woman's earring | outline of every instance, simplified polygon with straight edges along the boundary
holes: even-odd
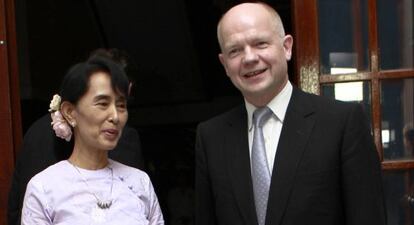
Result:
[[[71,121],[70,124],[73,128],[76,126],[76,122],[75,121]]]

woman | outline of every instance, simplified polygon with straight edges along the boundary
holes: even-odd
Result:
[[[121,68],[111,60],[97,56],[72,67],[64,78],[61,89],[60,96],[55,95],[51,103],[52,125],[57,136],[70,141],[73,132],[74,140],[73,150],[68,160],[61,161],[49,167],[32,178],[28,184],[24,200],[22,214],[22,224],[132,224],[164,224],[163,217],[153,187],[149,178],[144,172],[112,160],[108,158],[108,151],[116,146],[124,126],[128,118],[127,103],[129,84],[127,77]]]

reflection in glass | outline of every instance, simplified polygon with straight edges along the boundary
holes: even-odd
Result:
[[[356,69],[350,71],[342,70],[341,74],[346,73],[354,73],[358,71],[367,71],[369,62],[368,59],[368,44],[367,11],[367,0],[352,1],[338,0],[318,0],[319,42],[320,47],[321,71],[322,74],[334,74],[330,72],[332,68],[345,68]]]
[[[384,70],[390,69],[413,68],[413,56],[414,52],[413,43],[413,15],[414,9],[412,0],[377,0],[378,28],[380,56],[380,68]]]
[[[386,224],[393,225],[403,225],[414,224],[414,173],[413,169],[408,171],[383,171],[383,181],[388,223]]]
[[[357,69],[352,67],[351,68],[347,67],[331,67],[330,69],[330,73],[334,75],[335,74],[341,74],[356,73],[357,71]]]
[[[382,124],[381,122],[382,130],[382,141],[384,153],[384,160],[406,159],[410,159],[414,158],[414,131],[413,127],[414,113],[414,81],[413,77],[408,79],[388,80],[381,81],[381,108]]]
[[[347,83],[338,83],[334,84],[335,95],[335,99],[343,101],[352,101],[361,102],[363,99],[363,82],[351,82]]]
[[[356,102],[362,104],[364,107],[365,112],[366,112],[371,124],[371,98],[370,83],[366,81],[360,81],[356,82],[349,82],[329,84],[325,84],[321,85],[322,95],[327,97],[333,99],[350,102]]]
[[[357,54],[355,53],[335,52],[332,52],[328,54],[330,55],[329,56],[330,74],[334,75],[337,74],[343,74],[356,73],[357,71]]]

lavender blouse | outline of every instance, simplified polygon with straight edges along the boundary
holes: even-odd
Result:
[[[75,167],[66,160],[57,163],[49,167],[32,178],[28,184],[24,200],[22,214],[22,225],[47,224],[72,225],[95,224],[128,225],[164,225],[163,216],[157,198],[150,180],[146,173],[137,169],[122,164],[113,160],[109,160],[109,164],[106,168],[98,170],[88,170]],[[104,200],[112,200],[112,205],[106,209],[99,208],[97,204],[97,199]]]

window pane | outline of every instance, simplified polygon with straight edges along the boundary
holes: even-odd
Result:
[[[413,158],[414,132],[413,126],[414,108],[414,81],[413,77],[408,79],[392,80],[383,80],[381,83],[381,100],[382,130],[382,141],[384,152],[384,159],[389,160]]]
[[[413,0],[378,0],[377,3],[378,17],[378,31],[379,37],[380,59],[380,68],[384,70],[390,69],[413,68]]]
[[[355,73],[358,71],[364,71],[368,70],[368,63],[367,32],[367,0],[352,1],[346,0],[318,0],[319,19],[319,30],[321,62],[321,74],[334,74]]]
[[[388,224],[391,225],[403,225],[414,224],[414,173],[413,169],[408,171],[383,171],[383,179],[385,198],[386,203]]]
[[[365,112],[366,112],[371,124],[371,92],[370,83],[366,81],[360,81],[358,82],[349,82],[343,83],[327,84],[321,85],[322,95],[332,99],[335,99],[343,101],[360,103],[364,105]]]

